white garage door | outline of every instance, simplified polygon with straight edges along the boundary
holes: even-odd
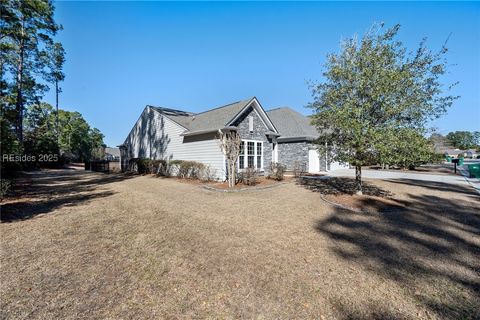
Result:
[[[318,173],[320,170],[320,166],[319,155],[317,151],[318,150],[312,149],[310,150],[309,151],[309,168],[308,172],[311,173]]]

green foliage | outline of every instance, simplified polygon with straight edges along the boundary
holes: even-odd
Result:
[[[437,161],[438,157],[435,151],[433,143],[417,130],[409,128],[397,128],[399,129],[390,130],[384,134],[384,138],[380,142],[376,144],[376,152],[375,159],[382,164],[412,169],[419,165]]]
[[[89,160],[95,158],[99,158],[100,154],[99,149],[104,147],[104,144],[103,140],[104,136],[98,129],[89,127],[89,125],[79,112],[71,112],[63,110],[59,110],[58,114],[59,128],[59,143],[60,151],[67,154],[74,159],[80,161]]]
[[[272,162],[270,165],[270,173],[268,176],[269,179],[273,179],[279,181],[285,180],[284,179],[284,174],[286,170],[286,166],[276,162]]]
[[[317,142],[321,151],[329,152],[332,160],[351,164],[357,168],[383,161],[405,165],[404,154],[422,154],[419,158],[423,158],[423,148],[427,148],[422,135],[428,121],[437,118],[446,111],[457,97],[443,94],[443,87],[440,82],[440,78],[446,71],[445,46],[436,54],[425,48],[425,41],[421,42],[419,48],[413,53],[408,53],[402,43],[395,39],[400,27],[399,25],[386,30],[381,26],[374,27],[359,40],[353,38],[343,41],[341,53],[329,55],[323,75],[326,81],[312,86],[313,100],[309,105],[316,113],[311,121],[322,133]],[[387,151],[396,148],[399,132],[404,143],[400,148],[403,154]],[[361,174],[356,177],[359,188],[361,188]]]
[[[59,154],[58,145],[56,139],[56,135],[52,113],[53,109],[52,106],[46,103],[42,103],[38,104],[34,104],[28,107],[24,121],[24,141],[25,153],[33,155],[48,154]]]
[[[52,83],[58,87],[58,82],[63,80],[65,76],[62,71],[65,58],[65,53],[62,44],[54,41],[55,35],[62,27],[55,22],[53,1],[47,0],[30,0],[26,1],[10,0],[2,0],[0,6],[1,17],[0,24],[0,93],[1,113],[0,117],[1,137],[1,153],[6,154],[57,154],[59,150],[53,123],[50,118],[52,111],[51,107],[39,102],[48,89]],[[9,171],[24,169],[33,163],[2,162],[1,166],[2,170]]]
[[[12,179],[7,179],[3,178],[1,179],[0,180],[0,202],[4,198],[12,191],[14,184],[14,180]]]
[[[3,102],[8,109],[14,112],[14,120],[11,124],[15,129],[18,141],[23,142],[23,119],[24,105],[36,104],[48,89],[54,75],[57,80],[63,80],[62,70],[64,58],[64,52],[61,44],[54,42],[53,38],[61,28],[54,20],[54,7],[52,1],[40,0],[19,1],[15,0],[5,0],[0,3],[2,15],[0,33],[0,40],[1,81],[3,90],[2,97],[9,97]]]
[[[456,132],[451,132],[446,135],[447,140],[455,147],[461,149],[465,149],[476,148],[480,147],[480,132],[476,131],[475,132],[465,131],[454,131]]]
[[[90,127],[80,113],[59,110],[59,142],[57,142],[56,123],[56,113],[51,105],[47,103],[31,104],[25,112],[24,123],[24,139],[23,144],[19,143],[15,136],[10,123],[2,117],[0,120],[2,139],[2,154],[14,154],[18,155],[23,154],[35,156],[37,162],[20,163],[16,162],[2,162],[2,170],[7,171],[15,171],[40,166],[62,166],[65,160],[61,155],[65,155],[71,160],[84,161],[98,159],[104,151],[103,135],[98,129]],[[50,162],[40,162],[40,155],[56,155],[57,161]]]

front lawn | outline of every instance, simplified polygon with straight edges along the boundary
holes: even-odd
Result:
[[[335,207],[321,200],[319,193],[291,182],[272,188],[243,193],[223,193],[206,190],[200,186],[150,176],[128,177],[65,170],[36,173],[24,198],[2,204],[1,245],[1,319],[152,318],[306,318],[329,319],[366,318],[449,318],[472,319],[480,317],[480,237],[479,197],[470,189],[408,181],[371,182],[383,190],[389,190],[403,203],[404,211],[362,214]]]

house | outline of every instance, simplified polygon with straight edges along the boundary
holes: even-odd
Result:
[[[126,170],[130,159],[139,158],[174,160],[187,160],[201,162],[215,170],[217,178],[223,180],[226,176],[225,158],[219,147],[218,136],[218,130],[227,131],[235,131],[240,134],[243,148],[238,160],[238,170],[253,166],[261,172],[268,172],[271,162],[277,162],[287,166],[287,170],[292,170],[296,167],[312,173],[334,169],[341,166],[335,163],[329,163],[324,155],[319,154],[313,142],[319,136],[318,132],[310,123],[310,119],[287,107],[265,111],[256,97],[236,102],[199,113],[178,110],[147,105],[120,148],[122,169]]]
[[[105,147],[105,153],[104,160],[113,161],[120,161],[120,149],[118,148],[109,147]]]
[[[478,151],[477,153],[476,149],[467,149],[469,150],[465,150],[464,153],[465,158],[468,158],[473,159],[477,157],[478,155]]]
[[[463,154],[463,151],[457,148],[458,149],[447,149],[444,151],[444,155],[449,157],[456,158],[461,154]]]

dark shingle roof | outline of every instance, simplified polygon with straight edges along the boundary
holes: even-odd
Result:
[[[193,133],[197,132],[218,130],[223,128],[243,110],[254,98],[239,101],[199,113],[193,113],[185,111],[168,108],[150,106],[150,107],[166,116],[180,125],[184,127],[188,131]],[[282,107],[265,112],[273,124],[278,131],[281,138],[296,138],[300,137],[317,138],[319,134],[315,127],[310,124],[310,119],[296,111],[288,107]]]
[[[179,110],[151,106],[151,107],[192,132],[208,130],[214,130],[224,128],[230,120],[232,120],[253,98],[244,100],[219,107],[197,114]]]
[[[105,153],[108,154],[109,154],[115,157],[120,157],[120,150],[119,148],[111,147],[106,147],[105,149]]]
[[[268,116],[274,124],[281,136],[281,138],[298,137],[310,137],[317,138],[319,134],[316,128],[310,124],[310,119],[296,111],[288,107],[283,107],[270,110],[266,112]]]

